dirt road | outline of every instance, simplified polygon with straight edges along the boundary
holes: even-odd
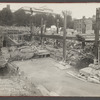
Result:
[[[35,59],[24,61],[17,61],[12,63],[17,64],[15,65],[19,66],[20,70],[25,72],[28,77],[37,87],[39,89],[45,94],[42,95],[48,96],[46,95],[53,96],[100,96],[100,84],[96,84],[82,81],[73,77],[66,73],[70,70],[69,69],[63,70],[60,69],[55,66],[56,62],[57,61],[55,61],[51,58],[38,58],[40,59]]]

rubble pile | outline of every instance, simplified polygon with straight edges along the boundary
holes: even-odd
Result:
[[[86,45],[84,49],[82,49],[82,45],[81,42],[73,41],[70,40],[66,42],[66,62],[71,65],[75,67],[81,68],[86,67],[91,63],[93,63],[94,56],[92,52],[93,46],[89,45],[91,46]],[[47,48],[51,53],[53,56],[57,58],[58,61],[59,59],[62,60],[63,54],[63,50],[59,48],[60,49],[56,49],[50,46],[47,46]]]
[[[100,65],[90,64],[89,67],[83,68],[79,70],[79,74],[78,77],[86,79],[88,81],[96,83],[100,83]]]
[[[1,48],[0,55],[0,68],[1,68],[5,67],[7,63],[9,58],[10,58],[10,56],[8,52],[7,48]]]
[[[67,61],[70,65],[75,66],[81,68],[86,67],[91,63],[93,63],[93,58],[94,56],[90,53],[85,53],[81,50],[75,51],[77,50],[70,50],[72,51],[68,52],[67,57]]]
[[[34,46],[24,46],[17,48],[13,51],[10,52],[10,59],[11,61],[18,60],[24,60],[29,59],[33,57],[35,52],[36,52],[36,47]]]
[[[70,65],[82,68],[85,67],[86,67],[91,63],[93,63],[94,56],[91,50],[93,48],[90,46],[85,46],[85,47],[83,50],[80,42],[78,44],[78,42],[73,44],[73,42],[71,43],[74,45],[71,45],[72,49],[71,50],[69,46],[69,50],[68,50],[66,55],[67,61]]]
[[[18,47],[17,46],[5,47],[2,48],[2,54],[7,61],[12,61],[21,60],[25,60],[30,59],[36,56],[37,55],[38,56],[39,55],[43,56],[42,55],[46,56],[47,54],[47,56],[51,54],[46,50],[44,46],[42,47],[43,46],[39,45],[39,43],[33,41],[31,42],[27,42],[26,45],[25,45]]]
[[[9,57],[10,59],[10,55],[8,49],[9,48],[4,47],[1,49],[2,56],[8,61]]]
[[[7,61],[1,54],[0,59],[0,68],[5,67],[6,63],[7,65]]]

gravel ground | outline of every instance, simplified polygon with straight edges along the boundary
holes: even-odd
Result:
[[[76,69],[73,69],[73,67],[69,69],[66,69],[62,70],[57,67],[56,66],[57,62],[53,59],[49,57],[50,58],[42,58],[34,59],[23,61],[16,61],[12,63],[17,64],[15,65],[19,66],[20,70],[24,71],[28,78],[30,78],[31,81],[35,83],[34,84],[38,86],[41,91],[43,91],[44,95],[44,96],[48,96],[44,93],[47,89],[49,92],[51,97],[52,96],[56,95],[63,96],[84,96],[82,97],[91,96],[100,96],[100,84],[96,84],[85,81],[79,79],[74,77],[71,75],[69,74],[73,74],[74,75],[73,73],[69,73],[74,71],[71,71]]]
[[[7,67],[0,69],[0,96],[42,96],[41,92],[37,89],[36,88],[34,84],[29,81],[31,80],[27,80],[29,79],[24,75],[25,74],[21,72],[16,70],[16,67],[15,69],[13,65],[13,69],[11,66],[7,66]]]

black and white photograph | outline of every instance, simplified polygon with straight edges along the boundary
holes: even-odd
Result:
[[[100,30],[100,3],[0,3],[0,96],[36,96],[63,97],[100,97],[100,44],[99,40]]]

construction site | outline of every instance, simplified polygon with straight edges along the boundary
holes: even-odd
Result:
[[[1,86],[0,91],[0,96],[84,96],[100,96],[100,58],[99,39],[100,13],[100,7],[94,10],[96,10],[96,20],[94,33],[88,33],[90,34],[83,33],[79,33],[74,30],[70,29],[67,28],[67,21],[68,11],[63,11],[63,25],[62,29],[60,29],[59,24],[59,19],[57,19],[56,23],[56,27],[52,26],[51,28],[47,30],[45,21],[42,16],[41,19],[41,23],[40,27],[36,27],[34,23],[32,23],[32,17],[30,21],[30,26],[0,26],[0,81],[1,79],[0,86]],[[33,13],[42,14],[50,14],[54,16],[55,16],[59,15],[50,10],[37,8],[30,8],[32,7],[26,8],[24,6],[23,10],[26,12],[30,13],[31,17]]]

